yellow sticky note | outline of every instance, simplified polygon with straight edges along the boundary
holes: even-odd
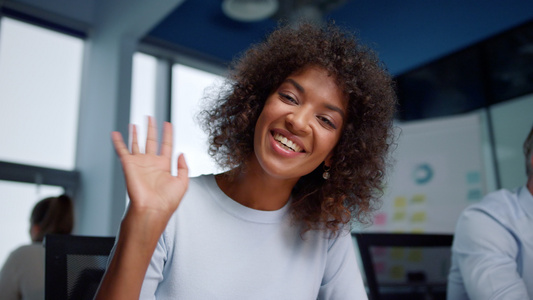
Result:
[[[426,202],[426,195],[424,194],[416,194],[412,196],[411,201],[412,203],[417,204],[421,204]]]
[[[403,259],[404,255],[404,248],[402,247],[392,247],[390,251],[390,255],[392,259],[399,260]]]
[[[394,207],[397,208],[403,208],[407,206],[407,201],[406,197],[396,197],[394,201]]]
[[[408,261],[414,262],[418,262],[422,261],[422,250],[420,249],[410,249],[412,250],[408,251],[407,257]]]
[[[420,222],[425,222],[427,217],[426,216],[426,212],[422,211],[423,212],[416,212],[412,214],[411,218],[411,222],[415,223]]]
[[[402,279],[406,276],[404,276],[405,271],[403,266],[399,265],[395,265],[390,267],[390,277],[393,279]]]
[[[393,216],[393,220],[396,221],[402,221],[406,219],[406,213],[404,212],[395,212]]]

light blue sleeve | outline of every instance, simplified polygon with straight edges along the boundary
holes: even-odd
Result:
[[[512,233],[494,217],[479,209],[467,209],[462,215],[458,221],[454,238],[453,252],[468,296],[471,300],[508,299],[529,299],[524,282],[520,276],[516,260],[518,254],[520,241],[517,241]]]
[[[163,280],[164,276],[163,274],[165,266],[167,259],[167,250],[165,240],[165,231],[161,236],[157,244],[156,248],[152,257],[149,265],[143,282],[139,299],[142,300],[156,300],[156,294],[159,283]]]
[[[353,240],[349,233],[343,232],[337,238],[333,240],[328,250],[325,272],[319,292],[318,299],[322,300],[351,299],[357,300],[362,299],[368,299],[356,258]]]

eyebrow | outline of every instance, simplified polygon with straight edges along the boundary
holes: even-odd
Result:
[[[340,108],[336,106],[329,104],[325,104],[325,106],[326,108],[339,113],[341,116],[344,121],[345,119],[345,112]],[[285,80],[291,83],[291,84],[295,86],[296,90],[297,89],[302,93],[306,91],[305,90],[299,83],[294,80],[290,78],[289,78]]]
[[[290,78],[288,78],[287,81],[288,81],[294,85],[300,92],[305,92],[304,88],[298,83],[294,80]]]
[[[339,107],[328,104],[327,104],[324,106],[328,109],[338,112],[341,116],[344,121],[345,119],[345,115],[344,111],[340,108]]]

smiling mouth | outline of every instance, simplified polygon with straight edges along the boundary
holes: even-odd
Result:
[[[275,140],[285,149],[295,152],[304,152],[303,150],[300,146],[284,136],[276,132],[277,133],[272,133],[274,140]]]

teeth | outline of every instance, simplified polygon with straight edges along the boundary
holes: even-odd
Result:
[[[277,141],[287,148],[288,148],[293,151],[298,152],[302,151],[302,149],[300,146],[278,133],[275,133],[273,137]]]

